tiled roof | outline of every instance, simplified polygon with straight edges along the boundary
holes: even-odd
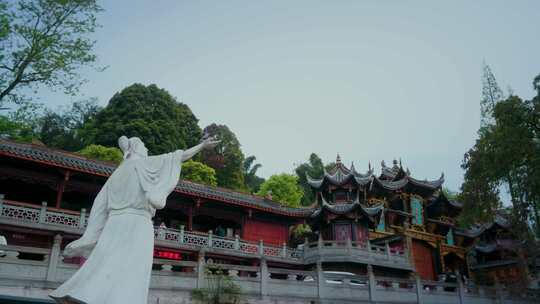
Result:
[[[54,149],[39,145],[19,143],[0,139],[0,155],[14,157],[64,168],[85,173],[107,177],[115,170],[116,165],[112,163],[93,160],[89,159],[77,154]],[[205,198],[277,214],[293,217],[308,217],[314,210],[310,208],[294,208],[282,206],[278,203],[265,198],[248,194],[233,191],[226,189],[199,184],[187,181],[180,180],[175,190],[176,192],[201,198]]]
[[[382,167],[382,172],[380,177],[374,176],[371,166],[366,174],[357,173],[353,164],[349,170],[339,159],[336,162],[336,166],[327,172],[325,171],[323,177],[319,179],[306,175],[308,183],[314,188],[318,189],[326,182],[337,186],[346,184],[347,182],[352,181],[361,187],[370,184],[370,188],[373,183],[387,190],[393,191],[401,189],[409,185],[424,188],[430,190],[434,190],[442,186],[444,182],[444,174],[442,174],[440,178],[432,181],[424,180],[419,180],[411,177],[409,173],[402,170],[395,162],[393,167],[386,167],[383,162],[381,163]]]
[[[382,204],[378,206],[370,207],[365,206],[360,203],[358,198],[351,203],[343,204],[329,204],[322,196],[322,202],[321,206],[314,210],[312,214],[311,213],[311,218],[315,218],[319,216],[324,211],[326,211],[337,215],[341,215],[349,213],[357,209],[366,215],[371,219],[373,217],[378,215],[382,210],[384,208]]]

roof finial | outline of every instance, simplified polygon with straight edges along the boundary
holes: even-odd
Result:
[[[336,159],[336,164],[340,164],[341,162],[341,158],[338,152]]]
[[[371,163],[372,162],[368,161],[368,171],[371,171],[372,170]]]
[[[400,157],[399,160],[399,165],[402,169],[402,161]]]
[[[385,162],[383,159],[381,162],[381,166],[384,167],[386,167]]]

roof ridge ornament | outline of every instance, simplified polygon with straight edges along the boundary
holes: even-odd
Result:
[[[341,158],[338,152],[336,159],[336,164],[341,164]]]

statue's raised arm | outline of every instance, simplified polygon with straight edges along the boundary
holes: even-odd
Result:
[[[88,258],[82,267],[66,282],[49,295],[59,303],[85,303],[89,304],[110,303],[146,303],[152,266],[154,234],[152,220],[156,209],[164,208],[167,196],[173,191],[179,180],[182,162],[187,160],[203,149],[213,147],[220,142],[213,138],[203,138],[200,144],[186,150],[179,150],[169,153],[148,157],[148,151],[143,142],[137,137],[129,138],[122,136],[118,142],[124,155],[123,160],[106,182],[97,196],[91,210],[86,230],[81,238],[67,245],[64,251],[65,256],[87,256]]]

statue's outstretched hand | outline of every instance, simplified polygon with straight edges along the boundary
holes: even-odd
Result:
[[[213,136],[215,137],[210,137],[204,138],[202,142],[204,150],[205,149],[209,149],[214,147],[221,142],[221,141],[217,139],[217,137]]]

